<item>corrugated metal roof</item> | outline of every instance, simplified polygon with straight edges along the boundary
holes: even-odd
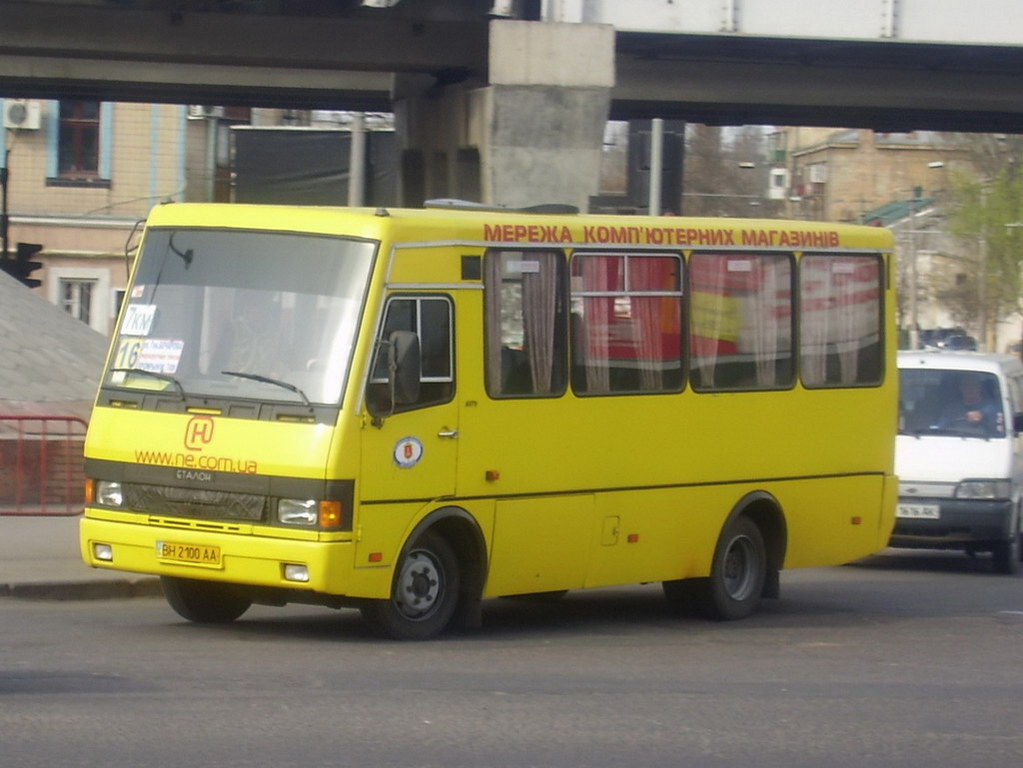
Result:
[[[864,214],[862,219],[864,224],[875,226],[888,226],[908,217],[915,211],[921,211],[931,206],[936,200],[932,197],[926,197],[915,199],[894,201],[874,209]]]
[[[106,353],[108,339],[24,286],[18,281],[0,270],[0,411],[73,411],[79,414],[83,403],[90,404],[94,398]]]

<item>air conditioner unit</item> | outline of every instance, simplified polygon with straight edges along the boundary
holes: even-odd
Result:
[[[4,99],[3,104],[3,126],[7,129],[36,130],[40,129],[40,105],[38,101],[18,99]]]
[[[188,105],[187,117],[190,119],[201,119],[209,117],[214,118],[220,118],[224,117],[224,107],[220,106]]]

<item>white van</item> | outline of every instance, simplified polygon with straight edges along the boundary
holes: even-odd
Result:
[[[899,353],[900,387],[900,410],[896,452],[896,472],[900,480],[900,495],[891,547],[959,548],[968,552],[991,551],[996,572],[1010,575],[1019,572],[1021,553],[1021,494],[1023,479],[1023,364],[1018,358],[1000,355],[928,351]]]

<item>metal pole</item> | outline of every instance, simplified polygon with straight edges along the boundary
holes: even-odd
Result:
[[[207,176],[206,181],[206,201],[211,202],[215,201],[217,158],[217,149],[219,125],[218,118],[209,114],[206,118],[206,143],[205,147],[206,153],[205,159]]]
[[[352,117],[351,132],[348,197],[348,206],[363,206],[365,201],[366,140],[365,115],[361,112],[354,112]]]
[[[918,273],[916,239],[916,234],[911,229],[910,236],[910,297],[910,317],[909,342],[910,350],[919,350],[918,294]],[[914,219],[911,215],[911,227]]]
[[[913,200],[913,208],[909,215],[909,350],[920,350],[920,322],[918,288],[919,274],[917,268],[917,200]]]
[[[655,118],[651,122],[650,163],[649,202],[648,210],[650,215],[656,216],[661,214],[661,190],[663,155],[663,119]]]
[[[981,212],[982,218],[978,246],[979,263],[978,288],[981,351],[989,351],[988,336],[987,283],[988,278],[987,273],[987,211],[986,211],[988,191],[987,185],[990,180],[983,180],[981,187]]]
[[[5,150],[3,167],[0,171],[0,184],[2,184],[2,200],[0,200],[0,238],[2,238],[2,253],[0,253],[0,258],[6,259],[9,253],[8,246],[8,188],[9,174],[8,165],[10,150]]]

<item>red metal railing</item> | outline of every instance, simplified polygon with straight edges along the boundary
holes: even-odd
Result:
[[[84,505],[84,469],[83,448],[87,422],[79,418],[66,416],[0,414],[0,515],[75,515],[81,513]]]

